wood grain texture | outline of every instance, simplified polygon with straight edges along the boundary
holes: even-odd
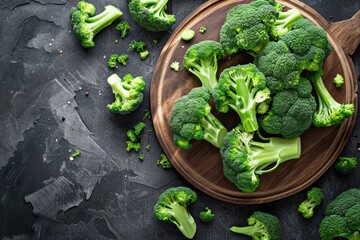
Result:
[[[349,32],[341,32],[343,28],[336,28],[335,32],[330,30],[331,24],[327,22],[315,11],[306,5],[298,1],[279,1],[289,8],[297,8],[304,16],[325,29],[333,46],[333,51],[324,63],[324,81],[330,92],[338,102],[354,102],[356,111],[354,117],[337,126],[328,128],[310,128],[302,136],[302,155],[300,159],[286,162],[273,172],[262,175],[260,185],[256,192],[250,193],[244,193],[238,190],[235,185],[226,179],[223,174],[221,157],[218,150],[210,144],[204,141],[195,141],[191,150],[184,150],[175,146],[172,141],[172,134],[169,124],[170,113],[174,103],[178,98],[186,94],[194,87],[200,86],[199,80],[192,74],[182,67],[178,73],[171,71],[169,65],[176,60],[181,63],[184,55],[189,46],[203,40],[219,40],[219,30],[229,10],[238,4],[251,2],[248,0],[214,0],[206,3],[197,9],[181,23],[169,39],[160,56],[154,72],[151,87],[151,108],[155,130],[160,143],[164,151],[180,174],[196,187],[211,196],[224,201],[245,204],[255,204],[268,202],[283,198],[298,192],[309,186],[322,175],[334,162],[342,150],[353,128],[357,114],[357,83],[352,62],[348,56],[343,50],[339,40],[335,37]],[[234,54],[230,59],[222,59],[219,64],[218,75],[224,68],[241,63],[247,63],[251,61],[250,57],[243,53]],[[191,28],[197,31],[202,25],[207,28],[206,34],[196,34],[195,38],[187,43],[181,40],[180,35],[183,30]],[[238,118],[235,114],[223,114],[213,111],[229,130],[236,125]],[[338,72],[346,79],[345,85],[340,89],[335,88],[332,80]]]

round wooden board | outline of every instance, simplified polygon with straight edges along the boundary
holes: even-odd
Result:
[[[184,150],[175,146],[172,141],[173,136],[169,124],[170,115],[174,102],[180,97],[186,94],[194,87],[200,86],[200,81],[183,67],[176,73],[169,68],[170,64],[175,61],[182,63],[183,57],[189,46],[203,40],[219,40],[219,30],[229,10],[238,4],[251,2],[248,0],[242,1],[236,0],[217,0],[208,2],[201,6],[182,22],[169,39],[160,56],[155,69],[151,85],[151,105],[154,127],[161,146],[178,172],[192,184],[199,189],[211,196],[224,201],[243,204],[255,204],[273,201],[286,197],[306,188],[316,180],[333,164],[345,145],[354,125],[357,114],[357,83],[352,63],[349,57],[345,54],[337,40],[329,29],[330,25],[315,11],[301,2],[279,1],[287,7],[292,8],[297,8],[304,16],[325,29],[333,46],[333,51],[326,61],[324,67],[324,81],[330,92],[338,102],[354,102],[356,109],[354,116],[339,126],[327,128],[310,128],[301,136],[302,144],[302,154],[300,159],[286,162],[273,172],[262,175],[259,187],[255,193],[244,193],[238,190],[235,185],[226,179],[223,174],[222,161],[218,150],[210,144],[204,141],[195,141],[191,150]],[[224,68],[241,63],[246,63],[252,60],[249,56],[240,52],[229,59],[222,59],[219,64],[218,75]],[[205,34],[197,33],[194,39],[187,43],[181,40],[180,35],[183,30],[191,28],[197,32],[202,25],[208,29]],[[225,115],[212,111],[230,129],[237,124],[238,117],[232,113]],[[346,80],[345,85],[340,89],[336,89],[332,81],[337,72],[342,74]]]

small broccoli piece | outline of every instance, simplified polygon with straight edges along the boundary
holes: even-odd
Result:
[[[150,145],[147,145],[146,148],[147,151],[150,151],[151,147]]]
[[[75,150],[75,151],[72,156],[72,157],[76,157],[81,155],[81,151],[79,150]]]
[[[151,119],[151,112],[147,109],[146,108],[143,119],[148,118],[146,119]]]
[[[111,5],[105,6],[105,10],[101,13],[95,16],[94,17],[96,9],[94,5],[90,3],[84,1],[80,1],[76,7],[71,8],[70,15],[70,21],[74,32],[76,36],[79,40],[81,44],[84,48],[90,48],[95,46],[93,39],[101,30],[110,25],[116,19],[122,15],[122,12],[117,8]]]
[[[261,141],[254,141],[254,133],[245,132],[243,127],[241,124],[229,132],[225,137],[220,152],[222,158],[224,175],[239,188],[242,192],[254,192],[257,188],[260,182],[259,175],[273,171],[282,163],[288,160],[300,158],[301,144],[299,137],[290,139],[280,138],[279,137],[263,138],[259,135]],[[267,167],[275,162],[275,165],[270,168]]]
[[[143,100],[143,93],[145,90],[146,84],[141,76],[134,78],[130,74],[126,75],[121,79],[117,74],[113,74],[107,80],[112,89],[115,96],[115,102],[106,106],[112,113],[127,114],[136,110]]]
[[[239,116],[246,132],[251,132],[255,131],[259,128],[256,116],[256,109],[259,104],[270,99],[270,90],[266,86],[266,80],[264,74],[259,71],[254,64],[247,64],[245,65],[238,65],[224,70],[219,77],[218,84],[214,90],[213,96],[216,104],[216,108],[221,112],[225,113],[229,112],[229,108],[233,109]]]
[[[144,156],[142,152],[141,154],[138,155],[138,159],[142,161],[143,161]]]
[[[333,81],[336,87],[338,88],[342,87],[344,83],[344,79],[342,75],[338,74],[337,74]]]
[[[199,33],[201,33],[202,34],[206,32],[207,28],[206,30],[206,27],[202,26],[201,28],[200,26]]]
[[[141,41],[132,40],[129,45],[129,50],[139,52],[137,53],[144,52],[146,50],[146,46],[145,42]]]
[[[118,44],[119,41],[117,39],[113,42],[116,44]]]
[[[171,27],[176,21],[176,16],[167,14],[165,11],[167,7],[168,0],[132,0],[128,5],[130,13],[134,21],[149,31],[155,32],[166,31],[171,28]]]
[[[197,201],[197,195],[192,189],[185,187],[179,186],[181,187],[176,187],[170,188],[164,191],[159,197],[154,207],[154,214],[157,219],[163,221],[169,221],[175,224],[182,234],[189,239],[193,238],[196,232],[197,227],[195,221],[189,212],[187,206]]]
[[[161,155],[161,159],[159,160],[157,160],[157,165],[160,166],[165,169],[168,169],[172,167],[172,164],[171,163],[165,154],[161,154],[160,157]]]
[[[313,73],[309,78],[313,84],[315,89],[318,100],[318,108],[314,115],[313,121],[314,127],[328,127],[340,124],[348,118],[354,114],[355,110],[354,104],[350,103],[349,104],[339,103],[334,99],[328,91],[322,79],[322,71],[318,71]]]
[[[137,153],[140,149],[140,143],[136,142],[128,141],[126,141],[127,147],[126,149],[128,152],[132,150],[132,149],[136,151]]]
[[[360,189],[353,188],[345,191],[340,194],[334,199],[330,202],[326,209],[325,216],[321,222],[319,228],[319,233],[322,240],[344,239],[353,240],[360,240],[360,205],[359,201],[360,197]]]
[[[199,213],[199,219],[204,222],[209,222],[213,220],[215,216],[215,215],[209,207],[205,207],[205,209]]]
[[[153,44],[157,45],[158,44],[158,40],[154,39],[153,42]]]
[[[145,50],[145,51],[139,53],[141,59],[143,60],[147,58],[149,54],[149,51]]]
[[[128,137],[132,142],[136,142],[141,134],[143,130],[145,127],[145,123],[141,122],[139,122],[139,123],[135,125],[130,129],[127,131],[127,135]]]
[[[355,170],[357,166],[358,162],[358,158],[356,157],[339,157],[338,160],[335,165],[335,169],[339,172],[346,175],[349,174]]]
[[[119,56],[117,55],[119,54],[114,54],[110,55],[110,56],[108,60],[108,67],[112,69],[117,67],[117,60]]]
[[[126,66],[127,63],[126,62],[128,58],[128,55],[126,54],[122,54],[118,56],[117,61],[123,65]]]
[[[203,86],[207,88],[211,93],[217,83],[217,78],[216,76],[218,68],[218,60],[224,56],[224,52],[220,43],[216,42],[217,41],[206,40],[193,45],[189,47],[184,57],[183,62],[184,67],[199,78]]]
[[[241,227],[231,226],[230,231],[237,233],[243,234],[251,237],[255,240],[281,240],[282,231],[281,228],[281,223],[277,217],[271,214],[258,211],[253,213],[253,215],[249,217],[247,221],[249,226]]]
[[[170,126],[174,134],[174,143],[179,147],[185,149],[192,148],[190,142],[192,139],[199,140],[206,140],[219,149],[223,143],[223,139],[227,132],[227,130],[223,125],[211,112],[211,107],[209,103],[211,96],[209,91],[204,87],[198,87],[191,90],[188,95],[183,96],[176,101],[173,107],[170,118]]]
[[[195,34],[195,31],[191,29],[188,29],[184,30],[181,34],[181,39],[185,41],[189,41],[194,38]]]
[[[119,30],[121,38],[124,39],[127,35],[130,30],[130,26],[127,21],[121,21],[116,27],[117,30]]]
[[[271,27],[269,31],[269,34],[272,39],[277,40],[282,36],[288,32],[292,30],[294,23],[299,19],[303,18],[299,11],[295,9],[292,9],[285,12],[279,12],[279,15],[275,22],[271,24]]]
[[[176,72],[178,72],[180,68],[180,63],[176,61],[174,62],[172,62],[170,66],[170,68]]]
[[[324,198],[323,192],[320,188],[316,187],[314,187],[308,191],[307,194],[307,199],[300,203],[298,207],[298,212],[301,213],[304,218],[310,218],[313,216],[315,207],[318,205],[320,205]]]

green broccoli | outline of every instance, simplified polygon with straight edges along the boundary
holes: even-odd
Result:
[[[200,26],[199,33],[201,33],[202,34],[206,32],[207,31],[206,27],[202,26],[201,28]]]
[[[122,15],[122,12],[117,8],[111,5],[105,6],[105,10],[101,13],[95,16],[94,17],[96,9],[94,5],[85,1],[80,1],[77,5],[77,7],[72,7],[70,13],[70,21],[74,32],[76,36],[79,40],[81,44],[84,48],[90,48],[95,46],[93,39],[97,33],[99,33],[103,29],[108,26],[116,19]]]
[[[317,72],[313,72],[309,77],[314,86],[318,100],[318,108],[314,115],[313,121],[314,127],[328,127],[340,124],[348,118],[354,114],[355,110],[354,104],[350,103],[349,104],[339,103],[334,99],[328,91],[322,79],[322,70]]]
[[[139,123],[135,125],[130,129],[127,132],[127,136],[132,142],[136,142],[140,136],[142,132],[145,127],[145,123],[143,122],[139,122]]]
[[[165,11],[167,7],[168,0],[132,0],[128,5],[130,13],[134,21],[149,31],[155,32],[166,31],[171,28],[171,27],[176,21],[176,16],[167,14]]]
[[[119,54],[112,54],[108,59],[108,67],[112,69],[117,67],[117,60],[119,56],[117,55]]]
[[[128,55],[126,54],[122,54],[118,56],[117,61],[118,62],[125,66],[126,66],[127,63],[126,62],[128,58]]]
[[[126,149],[128,152],[132,150],[132,149],[136,151],[137,153],[140,149],[140,143],[138,142],[126,141],[127,147]]]
[[[339,172],[346,175],[349,174],[355,170],[357,166],[358,162],[358,158],[356,157],[339,157],[338,160],[335,165],[335,169]]]
[[[157,160],[157,165],[160,166],[165,169],[168,169],[172,167],[172,164],[171,163],[165,154],[161,154],[160,157],[161,155],[161,159],[159,160]]]
[[[147,58],[149,54],[149,51],[145,50],[145,51],[139,53],[141,59],[143,60]]]
[[[229,107],[237,113],[240,118],[246,132],[252,132],[258,130],[258,124],[256,116],[256,109],[259,103],[264,102],[270,98],[270,90],[266,86],[266,80],[264,74],[259,71],[254,64],[242,65],[234,66],[224,70],[221,74],[214,90],[213,96],[216,104],[216,108],[221,112],[225,113],[229,111]]]
[[[222,158],[224,175],[229,180],[235,184],[237,188],[244,192],[254,192],[257,188],[260,182],[259,175],[273,171],[282,163],[288,160],[300,158],[301,144],[299,137],[290,139],[281,138],[277,137],[265,138],[259,135],[261,141],[256,141],[253,139],[255,134],[246,132],[241,125],[239,125],[225,136],[220,152]],[[266,168],[273,163],[276,163],[271,168]]]
[[[207,41],[202,41],[189,47],[184,57],[183,62],[184,67],[199,78],[203,86],[212,92],[214,88],[217,83],[217,78],[216,76],[218,68],[218,60],[224,56],[224,52],[220,43],[210,40],[205,40]]]
[[[334,199],[329,203],[326,209],[325,216],[321,222],[319,228],[319,232],[321,240],[331,240],[340,238],[344,239],[353,240],[360,240],[360,201],[359,203],[360,195],[360,189],[353,188],[345,191],[340,194]]]
[[[312,87],[310,82],[306,79],[300,78],[298,85],[295,89],[289,89],[277,92],[273,97],[272,106],[270,110],[264,115],[260,116],[259,122],[262,128],[269,134],[280,134],[286,138],[291,138],[299,136],[307,129],[309,128],[312,122],[314,113],[316,109],[316,105],[315,98],[311,95]]]
[[[143,119],[147,119],[145,118],[150,119],[151,119],[151,112],[147,109],[145,109],[145,111]]]
[[[170,68],[176,72],[178,72],[180,68],[180,63],[176,61],[175,61],[171,63]]]
[[[185,41],[189,41],[194,38],[195,34],[195,31],[191,29],[188,29],[184,30],[181,34],[181,39]]]
[[[197,227],[195,221],[189,212],[187,206],[197,201],[197,195],[192,189],[185,187],[180,186],[178,187],[173,187],[166,190],[160,195],[154,207],[154,214],[157,219],[163,221],[170,221],[176,225],[183,235],[189,239],[193,238],[196,232]]]
[[[204,222],[209,222],[213,220],[215,216],[215,215],[209,207],[205,207],[205,209],[199,213],[199,219]]]
[[[190,140],[194,139],[196,140],[200,140],[204,139],[214,145],[215,147],[220,148],[223,142],[223,139],[227,132],[227,130],[223,125],[211,112],[211,107],[209,103],[211,96],[209,91],[204,87],[198,87],[191,90],[188,95],[183,96],[176,101],[173,107],[170,118],[170,126],[174,134],[174,143],[179,147],[185,149],[191,148]]]
[[[107,80],[112,89],[115,96],[115,102],[106,106],[112,113],[127,114],[136,110],[143,100],[143,93],[145,90],[146,84],[141,76],[134,78],[129,74],[125,75],[122,80],[117,74],[113,74]]]
[[[281,223],[277,217],[271,214],[259,211],[255,211],[253,215],[249,217],[247,221],[249,226],[243,227],[239,227],[233,226],[229,229],[233,232],[243,234],[251,237],[255,240],[281,240],[282,231],[281,228]]]
[[[292,9],[285,12],[280,11],[278,16],[274,23],[272,23],[269,32],[270,38],[274,39],[272,40],[277,40],[282,36],[292,30],[293,27],[295,22],[299,19],[303,18],[299,11],[296,9]]]
[[[318,205],[320,205],[324,198],[323,192],[320,188],[316,187],[312,187],[307,193],[307,199],[300,203],[298,207],[298,212],[301,213],[304,218],[310,218],[313,216],[315,207]]]
[[[146,58],[149,54],[150,53],[146,50],[146,46],[145,42],[141,41],[137,41],[133,40],[129,45],[129,50],[138,52],[142,60]]]
[[[124,39],[127,35],[131,28],[130,27],[130,26],[127,21],[121,21],[116,27],[117,30],[119,30],[121,38]]]
[[[72,156],[72,157],[76,157],[81,155],[81,151],[79,150],[75,150],[75,151]]]
[[[334,79],[333,81],[336,87],[338,88],[342,87],[344,83],[344,79],[342,75],[338,74],[337,74]]]

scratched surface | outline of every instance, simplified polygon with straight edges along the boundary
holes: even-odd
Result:
[[[0,0],[0,210],[0,240],[45,239],[184,239],[173,224],[156,221],[152,213],[152,208],[159,194],[168,187],[183,185],[191,187],[174,169],[164,170],[155,164],[161,153],[150,119],[143,120],[144,111],[149,108],[149,90],[150,80],[160,51],[173,30],[181,21],[206,0],[170,0],[169,10],[177,15],[178,21],[172,29],[164,33],[150,33],[142,30],[131,20],[125,1],[94,1],[99,12],[106,4],[112,4],[120,8],[124,14],[121,19],[128,20],[132,28],[127,38],[121,40],[113,25],[102,32],[95,38],[96,48],[89,50],[82,49],[71,30],[68,17],[69,10],[78,1],[62,0]],[[322,187],[326,195],[325,201],[317,210],[315,217],[310,220],[304,220],[296,212],[297,206],[305,197],[306,191],[276,202],[253,206],[232,204],[219,201],[197,191],[200,199],[189,208],[199,225],[195,239],[247,239],[229,232],[229,226],[244,224],[248,216],[257,209],[278,215],[283,224],[284,240],[318,239],[317,228],[328,202],[338,193],[351,187],[360,187],[360,166],[356,171],[348,176],[342,176],[332,168],[313,185]],[[104,107],[114,99],[105,79],[114,72],[123,75],[129,72],[143,76],[147,83],[145,101],[137,111],[127,116],[116,116],[108,112]],[[315,9],[328,21],[339,21],[351,17],[360,7],[359,0],[327,1],[303,0]],[[151,56],[142,62],[136,53],[130,53],[127,67],[121,66],[114,71],[107,68],[107,58],[110,54],[127,52],[128,45],[132,39],[146,41]],[[141,140],[145,161],[139,161],[136,153],[125,152],[126,130],[142,120],[147,124]],[[358,121],[342,155],[359,156],[357,145],[360,130]],[[196,215],[207,205],[217,214],[215,220],[208,224],[201,223]],[[358,77],[360,71],[360,53],[359,48],[352,57]],[[75,149],[81,150],[81,155],[70,162],[69,158]],[[152,43],[153,39],[159,40],[158,46]],[[144,148],[148,144],[152,145],[149,151]],[[120,39],[116,45],[114,39]]]

